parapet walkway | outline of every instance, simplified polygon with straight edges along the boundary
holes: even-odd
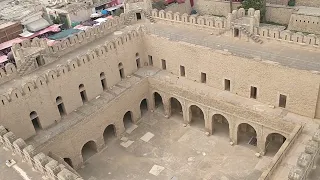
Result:
[[[225,36],[221,36],[211,35],[207,32],[196,30],[198,29],[176,27],[172,25],[158,24],[154,24],[150,25],[147,25],[148,32],[159,36],[168,38],[174,41],[180,41],[207,47],[218,50],[227,51],[237,56],[244,57],[255,60],[262,61],[273,61],[282,65],[297,69],[315,71],[320,71],[320,63],[319,59],[320,55],[320,50],[311,50],[298,46],[294,47],[279,43],[275,42],[264,42],[263,44],[259,44],[248,42],[235,38]]]

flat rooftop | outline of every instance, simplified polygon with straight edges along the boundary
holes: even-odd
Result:
[[[148,25],[149,33],[168,38],[174,41],[180,41],[198,45],[229,52],[236,56],[245,57],[257,61],[273,61],[287,67],[303,70],[316,71],[320,71],[320,62],[318,57],[320,56],[320,50],[311,50],[297,45],[296,47],[291,46],[283,45],[276,41],[274,42],[265,42],[262,44],[258,44],[250,42],[246,42],[235,38],[227,37],[223,35],[221,36],[212,35],[208,32],[200,31],[199,29],[178,27],[173,25],[159,24],[155,23],[155,24]]]
[[[300,6],[298,11],[295,13],[298,14],[312,16],[319,16],[320,18],[320,8],[312,7],[308,7]]]

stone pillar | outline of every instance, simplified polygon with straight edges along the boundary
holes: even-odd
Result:
[[[238,131],[237,133],[238,129],[236,125],[236,122],[234,120],[230,120],[232,121],[229,121],[229,129],[230,137],[231,141],[235,144],[238,144]]]
[[[186,124],[190,124],[190,114],[188,105],[187,104],[181,108],[183,108],[183,113],[184,123]]]
[[[265,146],[266,140],[264,137],[263,132],[263,127],[261,126],[262,127],[257,127],[256,131],[257,135],[257,146],[259,150],[259,153],[261,153],[261,155],[264,155],[266,150]]]
[[[96,141],[97,151],[100,152],[105,146],[105,144],[103,136],[100,136],[100,137],[96,139]]]
[[[210,117],[209,116],[209,108],[208,110],[207,108],[203,110],[204,112],[203,111],[204,115],[205,127],[205,131],[209,133],[211,136],[212,132],[212,121]]]
[[[148,101],[148,109],[152,112],[154,112],[155,108],[155,101],[152,91],[150,94],[149,92]]]
[[[79,154],[75,156],[71,158],[72,157],[70,157],[72,161],[75,171],[76,170],[80,168],[81,168],[81,167],[83,164],[83,158],[81,154]]]
[[[165,96],[161,97],[164,99],[162,99],[164,108],[164,113],[166,118],[169,118],[171,114],[170,102],[168,98]]]

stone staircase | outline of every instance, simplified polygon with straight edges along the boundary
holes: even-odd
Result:
[[[143,13],[148,20],[153,23],[155,22],[154,18],[146,11],[142,9],[138,9],[140,10],[136,10],[128,12],[128,14],[124,24],[127,25],[129,25],[133,18],[135,17],[136,13]]]
[[[20,68],[19,70],[18,68],[18,74],[21,76],[23,76],[28,69],[33,65],[34,61],[34,59],[31,59],[27,60],[27,62],[23,63]]]
[[[254,42],[262,44],[263,42],[258,36],[254,35],[248,31],[245,27],[241,26],[240,27],[240,31],[244,32],[247,36],[253,40]]]

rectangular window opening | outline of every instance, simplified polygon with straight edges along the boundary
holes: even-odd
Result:
[[[137,58],[136,60],[136,64],[137,68],[141,68],[140,58]]]
[[[106,83],[106,79],[103,79],[102,78],[101,83],[103,90],[106,90],[107,88]]]
[[[184,78],[185,74],[185,67],[184,66],[180,66],[180,76],[183,76]]]
[[[251,86],[250,98],[256,99],[257,97],[257,87]]]
[[[80,92],[81,98],[83,103],[87,102],[87,97],[85,89],[84,91],[82,91]]]
[[[230,91],[230,80],[226,79],[224,81],[224,86],[226,91]]]
[[[166,70],[166,60],[162,59],[161,62],[162,60],[162,69],[165,70]]]
[[[206,73],[201,72],[201,83],[206,83]]]
[[[65,110],[64,105],[65,104],[61,103],[58,105],[58,109],[61,117],[65,116],[66,114]]]
[[[153,61],[152,56],[148,55],[149,63],[150,66],[153,66]]]
[[[32,123],[36,132],[40,130],[41,128],[39,121],[39,119],[38,118],[34,118],[33,120],[32,118]]]
[[[285,108],[286,106],[286,102],[287,96],[285,95],[280,94],[279,101],[279,107]]]

